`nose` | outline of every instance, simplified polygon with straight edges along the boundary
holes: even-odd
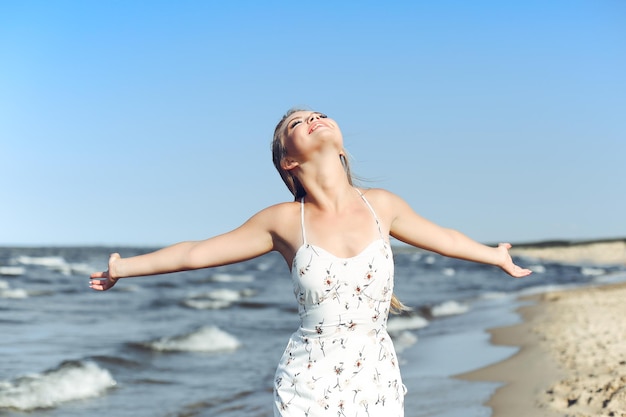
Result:
[[[308,117],[308,123],[310,123],[320,118],[318,113],[314,113]]]

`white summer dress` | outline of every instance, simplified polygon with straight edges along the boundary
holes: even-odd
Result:
[[[403,409],[405,389],[402,382],[395,350],[386,329],[394,281],[394,265],[390,244],[383,236],[377,216],[368,201],[360,194],[372,213],[381,237],[372,242],[358,255],[348,258],[341,258],[307,242],[304,224],[304,201],[300,202],[303,243],[294,257],[291,273],[301,321],[300,328],[292,335],[276,370],[274,385],[274,417],[404,417]]]

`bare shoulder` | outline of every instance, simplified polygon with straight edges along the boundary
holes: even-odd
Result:
[[[266,225],[273,237],[275,248],[282,252],[287,248],[293,247],[300,239],[301,230],[300,223],[300,202],[283,202],[267,207],[255,215],[261,221]]]
[[[261,211],[271,215],[282,214],[288,214],[292,212],[296,212],[299,213],[300,207],[300,202],[293,201],[289,202],[284,202],[275,204],[268,207]]]
[[[361,191],[367,200],[372,206],[377,215],[389,229],[397,217],[399,213],[406,209],[407,205],[403,199],[394,193],[385,189],[379,188],[371,188],[369,189],[362,189]]]
[[[372,188],[368,189],[361,189],[361,191],[369,202],[378,210],[392,211],[396,208],[399,203],[406,204],[403,199],[396,194],[392,192],[385,189],[379,188]]]
[[[300,203],[296,202],[283,202],[268,207],[260,211],[252,217],[258,219],[268,224],[271,230],[281,228],[284,223],[288,223],[291,221],[299,219],[299,207]]]
[[[399,198],[397,195],[385,189],[381,188],[364,188],[359,190],[370,200],[373,199],[380,200],[380,202],[384,202],[391,199]]]

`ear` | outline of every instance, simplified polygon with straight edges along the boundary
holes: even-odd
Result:
[[[287,171],[291,170],[299,166],[299,162],[293,159],[288,157],[284,157],[281,161],[281,168]]]

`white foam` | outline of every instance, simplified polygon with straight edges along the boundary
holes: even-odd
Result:
[[[538,264],[534,264],[536,265],[532,265],[528,266],[528,270],[529,268],[534,273],[541,274],[545,273],[546,269],[544,265]]]
[[[20,266],[0,266],[0,275],[9,276],[19,276],[24,274],[25,272],[25,268]]]
[[[259,263],[256,268],[260,271],[266,271],[270,269],[272,265],[272,263],[268,262],[259,262]]]
[[[448,276],[453,276],[457,273],[456,272],[454,268],[444,268],[442,271],[443,275]]]
[[[0,298],[9,299],[21,299],[28,298],[28,292],[23,289],[17,289],[11,288],[7,281],[0,280]]]
[[[424,260],[425,263],[430,265],[434,264],[436,260],[435,256],[432,255],[428,255]]]
[[[394,346],[396,353],[400,353],[409,347],[417,343],[418,339],[417,335],[414,334],[408,331],[403,331],[394,335],[393,338]]]
[[[246,290],[238,291],[227,289],[217,289],[219,290],[214,290],[207,293],[204,295],[208,298],[216,300],[221,300],[229,302],[233,302],[241,300],[244,297],[250,296],[250,295],[254,294],[254,290]]]
[[[154,350],[161,351],[203,352],[216,352],[236,349],[242,345],[235,337],[214,326],[206,326],[187,334],[170,337],[165,337],[147,344],[148,347]]]
[[[34,257],[22,255],[17,258],[17,262],[24,265],[30,265],[43,266],[51,268],[61,268],[66,267],[67,263],[64,258],[59,256],[39,257]]]
[[[594,277],[604,275],[608,272],[604,269],[600,268],[586,267],[582,267],[581,270],[582,275],[586,276],[590,276]]]
[[[65,275],[71,275],[71,266],[67,263],[63,257],[58,256],[38,257],[34,257],[22,255],[17,258],[17,262],[23,265],[42,266],[47,268],[51,270],[57,271]]]
[[[438,317],[454,315],[463,314],[469,311],[469,306],[452,300],[453,301],[447,301],[431,308],[431,313],[434,317]]]
[[[24,299],[29,297],[28,293],[26,290],[19,288],[10,289],[12,288],[7,288],[5,289],[0,289],[0,298],[9,299]]]
[[[393,345],[397,353],[401,353],[401,352],[417,343],[417,335],[407,331],[401,332],[393,335]]]
[[[26,256],[25,255],[17,257],[17,262],[23,265],[42,266],[69,276],[69,275],[76,274],[88,275],[93,271],[93,267],[84,263],[68,263],[64,258],[59,256],[37,257]]]
[[[251,274],[237,274],[217,273],[212,275],[211,280],[218,282],[250,282],[254,281],[254,276]]]
[[[232,303],[225,301],[221,300],[199,299],[190,299],[182,302],[183,305],[187,307],[199,310],[212,310],[221,309],[229,307]]]
[[[398,333],[405,330],[411,330],[423,328],[428,326],[428,321],[422,317],[418,316],[410,316],[406,317],[394,317],[390,319],[387,324],[387,331],[390,333]]]
[[[228,289],[220,289],[194,295],[190,299],[183,301],[183,305],[196,309],[216,309],[227,308],[233,303],[250,296],[254,295],[255,291],[250,289],[246,289],[239,291]]]
[[[415,262],[419,261],[422,257],[422,254],[420,253],[412,253],[409,258],[411,262]]]
[[[0,381],[0,408],[11,408],[26,411],[54,407],[65,402],[99,396],[116,384],[110,373],[91,362],[65,362],[57,368],[40,374],[35,374],[19,378],[13,381]]]

